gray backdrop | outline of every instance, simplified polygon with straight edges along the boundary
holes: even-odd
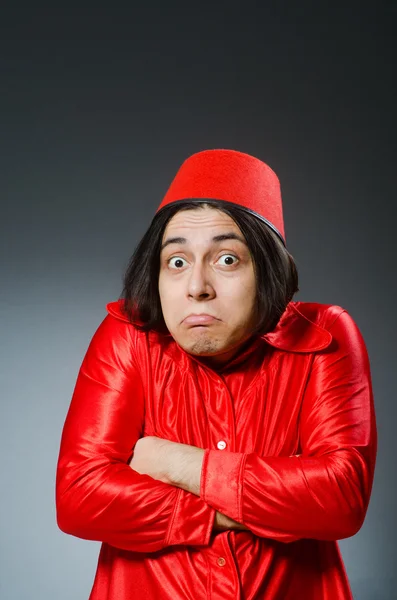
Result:
[[[65,535],[56,526],[54,485],[61,432],[81,361],[94,332],[105,315],[105,303],[119,298],[122,275],[129,258],[183,160],[192,153],[209,148],[233,148],[260,157],[275,170],[281,179],[288,247],[298,263],[301,290],[293,299],[338,304],[347,309],[360,327],[370,355],[378,425],[379,449],[373,493],[365,524],[357,535],[340,544],[356,600],[395,599],[396,472],[395,395],[395,163],[396,155],[394,59],[395,3],[349,3],[342,9],[324,3],[292,2],[218,2],[205,7],[195,3],[133,4],[126,13],[115,7],[113,14],[56,8],[40,8],[35,4],[10,8],[1,18],[1,239],[2,248],[1,295],[1,487],[0,598],[6,600],[87,600],[93,582],[100,544]]]

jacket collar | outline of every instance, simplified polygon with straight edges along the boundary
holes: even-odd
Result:
[[[321,350],[327,347],[332,341],[332,336],[330,332],[315,323],[298,310],[296,303],[290,302],[287,306],[278,323],[274,329],[270,332],[261,336],[267,343],[274,347],[285,351],[298,352],[312,352]]]
[[[285,351],[306,353],[322,350],[328,346],[333,340],[331,333],[324,328],[312,321],[307,317],[297,308],[296,303],[291,301],[287,306],[278,323],[274,329],[270,332],[260,336],[264,340],[270,345],[278,349]],[[117,301],[108,303],[106,306],[107,311],[114,316],[129,323],[128,319],[121,310],[123,299]]]

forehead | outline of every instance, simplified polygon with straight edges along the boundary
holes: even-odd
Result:
[[[182,230],[187,238],[189,230],[194,236],[194,234],[205,229],[209,230],[218,229],[226,229],[240,233],[242,235],[240,229],[234,220],[227,214],[220,210],[206,206],[195,209],[183,210],[178,211],[170,220],[167,225],[164,232],[163,239],[170,233],[174,233],[178,230]]]

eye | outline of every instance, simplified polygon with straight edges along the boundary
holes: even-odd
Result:
[[[219,260],[225,259],[224,267],[225,266],[230,266],[234,264],[238,261],[237,257],[233,255],[229,254],[224,254],[226,255],[222,255]],[[233,260],[236,262],[231,262]]]
[[[182,264],[185,260],[186,263],[185,259],[182,258],[177,256],[174,256],[168,260],[168,265],[172,267],[173,268],[179,269],[184,265]],[[175,261],[173,264],[172,261]]]

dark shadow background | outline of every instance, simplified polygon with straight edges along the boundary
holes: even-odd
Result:
[[[395,310],[396,126],[395,59],[396,3],[261,2],[157,2],[118,4],[106,13],[97,7],[14,5],[4,9],[0,20],[1,218],[2,268],[0,290],[1,344],[1,447],[2,465],[0,567],[0,597],[9,600],[88,599],[100,545],[62,534],[56,527],[54,487],[60,436],[80,363],[95,330],[105,315],[105,304],[120,296],[122,275],[136,243],[143,234],[182,161],[194,152],[211,148],[231,148],[252,154],[268,163],[281,178],[287,243],[298,264],[301,291],[293,299],[338,304],[347,309],[360,327],[370,355],[378,424],[379,450],[373,493],[365,524],[355,537],[339,543],[356,600],[389,600],[396,597],[396,489]]]

